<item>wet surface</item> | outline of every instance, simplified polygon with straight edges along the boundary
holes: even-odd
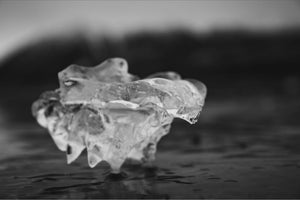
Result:
[[[163,199],[176,198],[300,198],[300,126],[294,121],[297,116],[291,111],[299,105],[297,99],[286,99],[262,97],[255,99],[244,98],[243,103],[228,101],[217,102],[208,101],[198,124],[192,126],[184,122],[178,120],[173,124],[170,134],[163,138],[158,147],[157,159],[152,166],[124,165],[122,175],[111,175],[108,164],[103,162],[92,169],[88,167],[85,151],[72,165],[67,165],[65,155],[56,148],[49,134],[33,121],[24,123],[20,122],[5,121],[5,116],[2,111],[0,157],[0,198],[159,198]]]

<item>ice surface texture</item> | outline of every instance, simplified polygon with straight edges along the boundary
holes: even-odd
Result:
[[[85,148],[87,149],[89,166],[94,168],[101,160],[109,163],[114,173],[118,173],[125,160],[130,159],[140,162],[150,162],[155,159],[156,146],[161,137],[168,133],[172,122],[175,117],[183,119],[192,124],[196,122],[204,104],[206,93],[206,88],[204,84],[196,80],[183,80],[176,72],[160,72],[140,80],[135,76],[128,73],[128,66],[126,61],[120,57],[107,60],[95,67],[84,67],[76,65],[69,66],[58,74],[60,87],[54,91],[48,91],[43,93],[38,100],[33,103],[32,108],[33,115],[41,126],[47,128],[58,148],[62,151],[66,151],[68,164],[73,162]]]

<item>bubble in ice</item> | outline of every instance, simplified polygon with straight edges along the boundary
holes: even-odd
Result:
[[[111,58],[94,67],[87,67],[72,65],[58,73],[60,87],[56,90],[44,92],[32,105],[32,112],[38,123],[47,129],[59,149],[67,153],[67,162],[71,163],[80,155],[83,150],[87,149],[89,167],[95,167],[101,160],[109,163],[114,173],[118,173],[125,160],[130,159],[143,163],[154,161],[157,144],[161,138],[169,132],[170,126],[174,118],[180,118],[192,124],[196,123],[203,106],[207,91],[205,85],[198,80],[188,79],[182,79],[180,75],[174,72],[162,72],[151,75],[144,79],[140,79],[128,72],[128,66],[126,60],[119,58]]]

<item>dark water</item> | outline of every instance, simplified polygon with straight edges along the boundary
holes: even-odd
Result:
[[[163,138],[158,147],[157,159],[152,166],[141,166],[125,164],[121,175],[110,175],[108,164],[102,162],[92,169],[88,167],[85,151],[72,165],[67,165],[65,155],[57,149],[46,131],[33,122],[18,122],[7,121],[3,106],[1,110],[0,171],[0,198],[134,198],[160,198],[164,199],[173,198],[300,198],[300,127],[297,123],[296,109],[298,105],[297,99],[262,96],[253,98],[246,98],[227,101],[208,101],[198,124],[193,126],[181,121],[176,121],[173,125],[170,134]]]

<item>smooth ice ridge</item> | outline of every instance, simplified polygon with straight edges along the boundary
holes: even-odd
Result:
[[[72,163],[86,147],[89,167],[95,167],[101,160],[109,163],[114,173],[118,173],[125,160],[131,159],[142,163],[154,161],[158,141],[169,132],[170,125],[175,117],[183,119],[192,124],[196,123],[203,106],[207,91],[205,85],[199,81],[191,79],[183,80],[176,72],[163,72],[154,74],[144,79],[140,79],[128,72],[128,66],[126,60],[119,58],[112,58],[95,67],[84,67],[76,65],[69,66],[58,74],[60,87],[54,91],[48,91],[43,93],[38,100],[33,103],[32,112],[41,126],[47,128],[59,150],[67,152],[67,162]]]

